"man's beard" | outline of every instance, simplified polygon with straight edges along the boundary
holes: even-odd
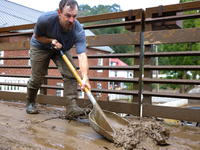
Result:
[[[75,23],[67,22],[62,22],[62,29],[63,31],[68,33],[72,31],[74,24]],[[67,26],[67,25],[71,25],[72,26]]]

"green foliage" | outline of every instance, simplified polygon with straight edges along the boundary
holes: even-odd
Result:
[[[161,84],[160,86],[159,84],[159,89],[163,89],[166,90],[168,85],[166,84]]]
[[[159,57],[158,60],[158,64],[161,65],[200,65],[200,57],[198,56],[189,56],[185,57]],[[199,51],[200,49],[200,43],[178,43],[176,44],[166,44],[158,45],[158,52],[167,52],[186,51]],[[186,71],[164,71],[161,73],[166,73],[167,75],[167,79],[196,79],[196,75],[199,74],[200,76],[200,71],[190,71],[192,75],[192,76],[187,73],[187,69]],[[200,20],[199,18],[197,19],[191,19],[183,20],[183,28],[199,28],[200,26]],[[199,13],[199,10],[195,10],[191,11],[183,12],[183,14],[188,14]],[[169,87],[174,89],[179,88],[179,85],[175,84],[177,85],[168,85],[171,86]],[[180,0],[180,3],[195,1],[196,0]],[[155,61],[154,59],[154,63],[155,65]],[[188,86],[184,86],[187,87],[188,89]]]
[[[113,6],[107,5],[100,5],[92,7],[91,7],[88,5],[80,5],[79,8],[79,12],[78,17],[85,16],[95,15],[107,13],[112,13],[122,11],[120,7],[120,5],[116,4],[111,5]],[[107,28],[91,29],[91,31],[96,35],[114,34],[127,33],[130,31],[124,30],[126,29],[122,26],[118,26],[120,27],[111,27]],[[133,53],[134,51],[134,46],[132,45],[125,45],[123,46],[110,46],[114,51],[115,55],[117,53]],[[86,23],[84,24],[85,26],[92,25],[102,24],[118,22],[122,22],[124,20],[120,19],[114,19],[112,20],[107,20],[94,22],[90,23]],[[134,65],[134,59],[132,58],[118,58],[120,59],[128,65]]]

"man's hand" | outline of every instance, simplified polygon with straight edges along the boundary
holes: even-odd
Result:
[[[84,79],[83,77],[82,83],[82,87],[80,84],[81,88],[82,93],[83,92],[85,88],[85,87],[90,91],[91,91],[91,87],[89,83],[89,79],[86,77]]]
[[[55,49],[58,49],[56,50],[62,49],[62,44],[60,43],[55,39],[53,41],[52,39],[52,44],[53,44]]]

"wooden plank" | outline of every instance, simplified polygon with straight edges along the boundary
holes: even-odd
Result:
[[[87,55],[88,58],[136,58],[140,57],[140,52],[136,52],[132,53],[127,53],[113,54],[99,54],[91,55]],[[72,57],[77,59],[79,57],[76,56],[74,56]]]
[[[189,80],[185,79],[186,80],[182,79],[155,79],[145,78],[144,77],[143,82],[148,83],[160,83],[175,84],[185,84],[185,85],[189,84],[196,85],[200,85],[200,80],[193,80],[187,79]]]
[[[88,22],[98,21],[105,20],[115,19],[128,17],[129,15],[129,11],[123,11],[121,12],[117,12],[104,14],[94,15],[92,16],[80,17],[76,19],[81,23]],[[19,26],[4,27],[0,28],[0,32],[5,32],[17,30],[20,30],[33,29],[35,25],[35,23],[31,23],[33,24],[17,25]],[[142,10],[143,9],[137,9],[135,10],[131,10],[133,16],[137,14],[138,12]]]
[[[20,30],[33,29],[35,25],[35,23],[30,24],[20,25],[17,26],[3,27],[0,28],[0,32],[8,32],[9,31]]]
[[[200,56],[200,51],[178,51],[174,52],[145,52],[144,55],[146,57],[171,57],[186,56]]]
[[[180,12],[190,10],[196,10],[200,9],[200,1],[197,1],[193,2],[189,2],[177,4],[170,5],[166,5],[162,6],[162,12],[173,12],[171,11]],[[146,8],[146,11],[150,11],[153,15],[153,13],[158,13],[158,7],[153,7],[149,8]]]
[[[103,46],[120,45],[131,45],[140,44],[140,34],[139,32],[137,33],[132,33],[120,34],[102,35],[92,36],[86,37],[86,42],[88,47],[99,46]],[[30,41],[24,41],[22,42],[11,42],[13,43],[8,42],[4,43],[0,43],[0,51],[20,50],[26,50],[30,49]]]
[[[102,28],[115,27],[119,26],[132,25],[140,24],[141,23],[141,19],[136,19],[138,20],[131,21],[117,22],[113,23],[101,24],[93,25],[83,26],[84,29],[93,29]]]
[[[118,34],[102,35],[90,36],[86,38],[86,42],[88,47],[99,46],[107,46],[124,45],[139,45],[140,43],[140,32],[135,32],[133,33]]]
[[[120,113],[131,114],[137,116],[138,114],[138,108],[139,108],[138,104],[128,103],[118,102],[102,101],[97,101],[101,108],[105,110],[107,110],[113,112]]]
[[[125,103],[115,102],[101,101],[97,101],[102,109],[119,113],[123,113],[136,115],[138,110],[138,105],[136,104]],[[61,106],[65,106],[66,104],[66,99],[63,97],[51,96],[38,94],[36,99],[36,103],[45,104],[56,105]],[[20,101],[26,101],[26,93],[25,93],[7,92],[0,91],[0,98],[2,99]],[[90,104],[90,100],[80,99],[78,99],[77,102],[79,106],[85,106],[86,104]]]
[[[162,44],[179,43],[199,42],[200,42],[200,28],[191,28],[189,29],[180,29],[168,30],[156,31],[152,31],[144,32],[144,45]]]
[[[200,66],[196,65],[180,65],[178,66],[179,65],[174,66],[176,65],[172,66],[174,65],[167,66],[163,65],[159,66],[151,65],[153,66],[148,65],[144,65],[144,69],[147,70],[200,70]]]
[[[20,42],[11,42],[13,43],[8,42],[4,43],[0,43],[0,51],[4,51],[19,50],[29,50],[30,48],[30,41],[24,41]]]
[[[148,96],[152,96],[163,97],[178,98],[189,99],[200,100],[200,95],[198,94],[181,94],[173,93],[169,93],[155,92],[144,91],[141,93],[145,96],[143,97]]]
[[[91,22],[95,21],[108,20],[113,19],[124,18],[129,16],[129,11],[123,11],[121,12],[117,12],[104,14],[94,15],[90,16],[82,17],[77,18],[77,19],[80,23]],[[138,12],[142,10],[143,9],[137,9],[135,10],[131,10],[132,14],[132,16],[135,16]]]
[[[110,82],[110,81],[113,82],[125,82],[134,83],[132,82],[136,83],[140,81],[139,80],[138,78],[112,78],[100,77],[102,78],[98,77],[89,77],[89,80],[92,81],[103,81],[107,82],[105,81]],[[26,78],[30,78],[30,75],[26,75],[14,74],[0,74],[0,77],[11,77]],[[62,76],[51,76],[47,75],[46,77],[45,75],[45,79],[61,79],[62,81]]]
[[[155,117],[164,118],[174,119],[178,120],[191,121],[196,122],[200,122],[200,118],[198,114],[200,114],[200,110],[196,109],[179,108],[175,107],[167,107],[161,106],[145,105],[144,103],[143,108],[143,116]]]
[[[191,19],[200,18],[200,14],[198,13],[194,14],[190,14],[184,15],[171,16],[163,17],[153,18],[149,18],[145,19],[145,23],[148,23],[146,24],[151,23],[161,22],[172,21],[183,20],[187,19]]]
[[[34,33],[32,32],[21,32],[19,33],[12,33],[0,35],[0,38],[5,37],[19,36],[24,36],[22,35],[30,36]]]

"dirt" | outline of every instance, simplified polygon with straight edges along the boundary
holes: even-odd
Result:
[[[105,139],[94,131],[90,126],[87,118],[83,116],[71,121],[64,118],[65,112],[65,107],[52,108],[41,105],[37,106],[40,113],[36,115],[30,115],[25,112],[25,104],[12,103],[0,101],[0,150],[86,150],[90,149],[101,150],[115,150],[136,149],[159,150],[174,150],[178,149],[187,150],[193,149],[196,150],[200,149],[200,127],[194,127],[163,123],[151,118],[140,118],[132,116],[127,116],[126,119],[130,121],[130,126],[125,127],[118,132],[114,144]]]

